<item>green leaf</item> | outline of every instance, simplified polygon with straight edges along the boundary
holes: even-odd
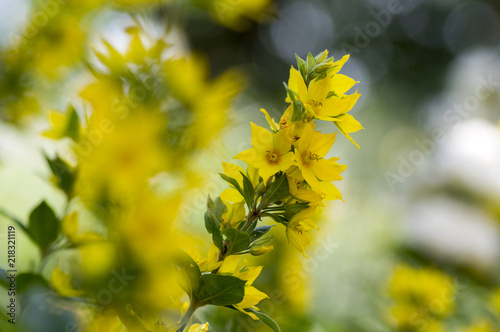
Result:
[[[234,228],[229,228],[225,230],[224,229],[223,234],[226,238],[226,249],[224,253],[227,256],[233,254],[238,253],[245,250],[249,248],[250,242],[250,236],[245,232],[240,231]]]
[[[205,225],[208,233],[212,235],[213,243],[218,247],[216,248],[222,249],[222,234],[220,230],[220,224],[222,221],[222,214],[226,211],[227,207],[226,206],[219,197],[214,201],[208,195],[207,206],[207,210],[204,215]]]
[[[315,62],[317,63],[321,62],[321,59],[325,56],[326,50],[319,53],[319,54],[314,57]]]
[[[32,211],[29,217],[28,229],[32,237],[42,250],[45,250],[52,242],[56,240],[59,234],[60,226],[60,222],[51,208],[44,200],[41,204]]]
[[[230,184],[230,186],[238,190],[243,197],[244,197],[244,193],[243,190],[237,181],[237,180],[222,173],[219,173],[220,177]]]
[[[248,207],[250,208],[253,206],[255,198],[255,192],[253,186],[253,185],[246,175],[241,172],[240,173],[243,178],[243,190],[244,194],[243,196],[246,202]]]
[[[284,209],[284,215],[289,218],[293,217],[294,215],[303,210],[309,207],[309,204],[307,203],[296,203],[292,204],[289,204],[285,206],[284,205],[283,211]]]
[[[67,196],[70,196],[75,182],[75,176],[69,165],[58,156],[56,155],[55,159],[50,159],[47,155],[45,158],[52,172],[56,177],[58,181],[59,188],[65,192]]]
[[[271,318],[267,315],[261,312],[251,308],[248,308],[243,310],[255,314],[259,319],[261,321],[275,332],[281,332],[279,325]]]
[[[287,84],[284,81],[283,83],[287,92],[287,94],[293,103],[297,102],[296,101],[296,99],[295,92],[289,88]]]
[[[268,232],[270,231],[270,229],[275,225],[271,225],[269,226],[262,226],[255,228],[255,229],[250,235],[250,240],[253,241],[254,241],[260,238]]]
[[[296,54],[295,54],[299,71],[304,80],[307,74],[307,63]]]
[[[304,108],[302,104],[299,100],[295,100],[293,103],[292,122],[294,122],[302,120],[305,114],[304,113]]]
[[[289,185],[286,174],[282,174],[279,178],[275,179],[275,181],[271,183],[262,200],[261,204],[264,208],[273,203],[284,199],[289,196]]]
[[[16,287],[18,292],[21,293],[25,292],[29,287],[37,285],[37,286],[48,289],[49,288],[49,284],[48,283],[43,276],[37,274],[29,273],[23,273],[16,276]]]
[[[70,114],[66,130],[66,135],[74,140],[75,142],[78,141],[80,133],[80,122],[78,114],[73,106],[69,105],[69,110]]]
[[[290,219],[284,216],[284,215],[279,214],[275,214],[265,213],[267,214],[263,214],[263,216],[267,216],[272,218],[275,221],[282,224],[286,225],[286,223],[288,223]]]
[[[180,285],[187,294],[192,298],[199,287],[201,272],[198,266],[194,260],[186,253],[182,251],[178,251],[174,257],[173,261],[176,267],[177,267],[184,277],[184,280],[180,280]]]
[[[246,281],[240,279],[236,277],[227,275],[203,274],[200,278],[200,285],[196,297],[196,302],[200,305],[210,305],[227,306],[239,303],[244,299],[244,289]]]
[[[316,64],[316,62],[314,58],[311,53],[308,53],[307,60],[307,68],[309,73],[311,72]]]

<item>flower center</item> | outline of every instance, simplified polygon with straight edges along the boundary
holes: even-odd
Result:
[[[268,150],[267,152],[266,150],[266,156],[268,160],[272,162],[276,162],[278,158],[278,155],[273,151]]]
[[[319,156],[318,155],[313,153],[310,151],[303,157],[305,163],[309,163],[314,160],[318,161],[319,160]]]
[[[280,123],[281,130],[282,129],[287,129],[289,126],[288,121],[285,119],[283,119]]]
[[[303,231],[302,226],[301,228],[299,224],[296,224],[292,226],[293,230],[299,234],[303,234]]]

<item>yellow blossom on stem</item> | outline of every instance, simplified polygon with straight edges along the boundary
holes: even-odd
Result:
[[[324,159],[325,156],[329,151],[335,141],[335,134],[322,134],[313,130],[312,126],[308,124],[304,130],[301,139],[297,142],[295,152],[295,159],[301,171],[304,178],[313,189],[321,189],[319,180],[328,182],[342,179],[340,172],[344,169],[333,164],[330,160]]]
[[[280,171],[285,171],[294,164],[293,155],[290,150],[292,146],[286,136],[286,133],[282,131],[274,134],[263,128],[251,123],[252,131],[252,138],[251,140],[253,148],[244,151],[235,156],[234,158],[243,160],[248,164],[258,169],[260,177],[261,176],[265,182],[272,176]]]
[[[304,247],[311,244],[311,240],[307,232],[312,229],[320,230],[316,225],[312,219],[312,217],[316,211],[316,208],[308,208],[301,211],[294,216],[292,218],[287,224],[286,233],[289,243],[298,249],[305,257],[310,258],[305,254]]]

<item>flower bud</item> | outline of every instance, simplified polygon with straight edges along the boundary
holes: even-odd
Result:
[[[258,256],[269,252],[273,250],[275,246],[271,245],[266,245],[264,246],[251,248],[250,253],[254,256]]]

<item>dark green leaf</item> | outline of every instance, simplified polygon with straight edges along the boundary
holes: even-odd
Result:
[[[250,180],[246,175],[241,172],[240,173],[243,178],[243,190],[244,194],[243,196],[248,207],[250,208],[253,206],[255,198],[255,192],[252,184]]]
[[[200,277],[200,286],[196,295],[196,302],[202,305],[210,305],[226,306],[236,304],[242,301],[244,297],[244,293],[245,281],[233,276],[225,275],[205,274]]]
[[[216,248],[222,249],[222,235],[220,229],[220,224],[222,220],[222,216],[227,208],[219,197],[214,201],[209,196],[207,202],[207,210],[204,215],[205,225],[208,233],[212,235],[213,243],[218,247]]]
[[[285,206],[284,207],[284,215],[289,218],[293,217],[294,215],[303,210],[309,207],[309,204],[307,203],[296,203],[292,204],[289,204]]]
[[[236,179],[230,177],[222,173],[218,173],[221,177],[223,179],[227,182],[234,188],[238,190],[243,197],[244,195],[244,194],[243,190],[239,184]]]
[[[49,288],[48,282],[41,275],[30,273],[23,273],[16,276],[16,288],[19,293],[22,293],[26,291],[29,287],[33,286],[37,286],[45,288]]]
[[[245,250],[249,247],[250,243],[250,239],[249,235],[245,232],[240,231],[234,228],[229,228],[225,230],[224,229],[223,234],[226,238],[227,247],[225,253],[226,256],[233,254],[238,253]]]
[[[51,160],[48,156],[45,156],[46,159],[52,172],[56,177],[58,181],[58,185],[60,189],[64,191],[70,197],[74,184],[75,180],[75,176],[69,165],[58,156]]]
[[[275,221],[282,224],[287,224],[290,219],[285,217],[284,215],[277,214],[273,214],[267,213],[263,215],[266,216],[270,217]]]
[[[261,321],[265,324],[275,332],[281,332],[279,325],[271,318],[267,315],[259,311],[255,310],[251,308],[248,308],[243,310],[255,314],[259,319]]]
[[[41,204],[32,211],[29,217],[28,229],[32,237],[42,250],[46,249],[50,243],[56,240],[59,234],[60,222],[51,208],[44,200]]]
[[[201,273],[199,268],[195,261],[186,253],[182,251],[178,251],[174,257],[174,264],[180,271],[184,277],[183,280],[180,280],[180,285],[187,294],[192,298],[195,292],[199,286],[199,280],[201,276]]]
[[[284,199],[289,196],[289,186],[286,174],[284,174],[279,177],[279,178],[272,182],[265,194],[261,203],[263,207],[265,207],[273,203]]]
[[[78,114],[75,109],[71,106],[70,107],[70,111],[69,109],[70,114],[66,130],[66,135],[74,140],[75,142],[78,141],[80,132],[80,122]]]
[[[274,225],[269,225],[271,226],[262,226],[255,228],[255,229],[250,235],[250,240],[253,241],[254,241],[260,238],[268,232]]]

